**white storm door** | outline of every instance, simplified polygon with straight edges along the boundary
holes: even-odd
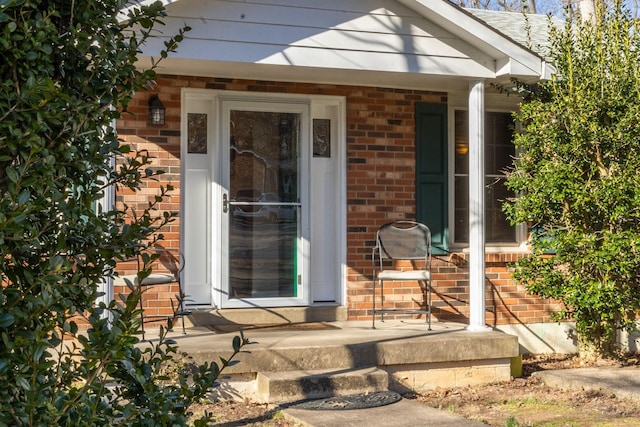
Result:
[[[220,263],[222,276],[220,292],[222,307],[266,307],[303,305],[308,303],[308,283],[306,261],[308,254],[308,214],[305,208],[308,168],[307,163],[309,124],[307,104],[228,100],[222,100],[220,125],[221,135],[221,163],[222,211],[220,229],[221,246]]]

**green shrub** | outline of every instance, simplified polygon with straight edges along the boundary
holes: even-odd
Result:
[[[164,186],[143,212],[133,212],[126,206],[119,210],[99,204],[108,186],[136,191],[145,179],[154,179],[161,173],[148,168],[150,160],[145,152],[133,153],[119,141],[112,125],[135,93],[153,82],[155,71],[135,69],[140,45],[154,35],[154,27],[160,24],[165,12],[161,3],[131,9],[125,22],[117,17],[127,2],[115,0],[57,1],[7,0],[0,2],[0,277],[0,420],[0,426],[186,425],[190,404],[205,394],[228,363],[200,365],[195,373],[181,371],[175,381],[165,382],[161,367],[174,357],[176,349],[163,330],[157,345],[142,346],[139,341],[140,314],[137,310],[139,289],[108,306],[97,304],[102,278],[114,275],[116,262],[138,256],[144,248],[162,238],[158,231],[174,218],[172,213],[157,214],[157,206],[172,188]],[[157,54],[162,58],[175,49],[187,27],[165,43],[166,50]],[[90,328],[82,333],[74,320],[85,315]],[[234,355],[244,344],[244,338],[234,338]],[[150,273],[146,262],[138,276]]]
[[[622,1],[616,1],[607,11],[599,10],[596,22],[577,23],[568,19],[565,28],[553,32],[551,54],[556,71],[553,79],[533,87],[523,85],[525,100],[517,117],[524,130],[514,138],[518,152],[514,169],[508,174],[508,187],[520,196],[504,206],[513,223],[529,222],[537,231],[531,238],[532,255],[523,259],[516,265],[515,276],[526,284],[528,291],[541,297],[558,299],[565,305],[557,318],[575,320],[577,328],[580,354],[586,358],[608,357],[616,354],[616,334],[619,329],[634,329],[640,305],[640,174],[640,34],[637,22],[624,7]]]

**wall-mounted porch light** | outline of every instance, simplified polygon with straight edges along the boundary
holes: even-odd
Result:
[[[165,108],[163,104],[157,95],[153,95],[149,98],[148,117],[148,124],[158,126],[164,125],[165,121]]]

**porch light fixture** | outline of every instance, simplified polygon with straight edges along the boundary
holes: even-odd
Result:
[[[148,116],[148,124],[156,126],[161,126],[165,124],[165,109],[164,105],[159,98],[157,94],[153,94],[149,99]]]

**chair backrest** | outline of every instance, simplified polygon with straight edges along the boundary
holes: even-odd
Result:
[[[144,275],[141,284],[147,286],[177,282],[180,286],[181,274],[185,266],[185,259],[181,251],[176,248],[166,248],[156,243],[152,245],[139,244],[134,248],[136,251],[134,256],[123,261],[130,261],[136,263],[136,273],[128,277],[124,276],[125,282],[139,283],[139,275],[146,266],[149,270],[148,274]]]
[[[155,252],[158,256],[157,263],[174,275],[178,282],[180,279],[180,275],[185,266],[184,257],[180,250],[173,248],[166,248],[159,245],[155,245],[149,248],[149,252]]]
[[[426,225],[413,221],[403,220],[383,225],[378,231],[376,244],[381,258],[401,260],[411,260],[424,259],[430,256],[431,252],[431,234],[429,229]]]

